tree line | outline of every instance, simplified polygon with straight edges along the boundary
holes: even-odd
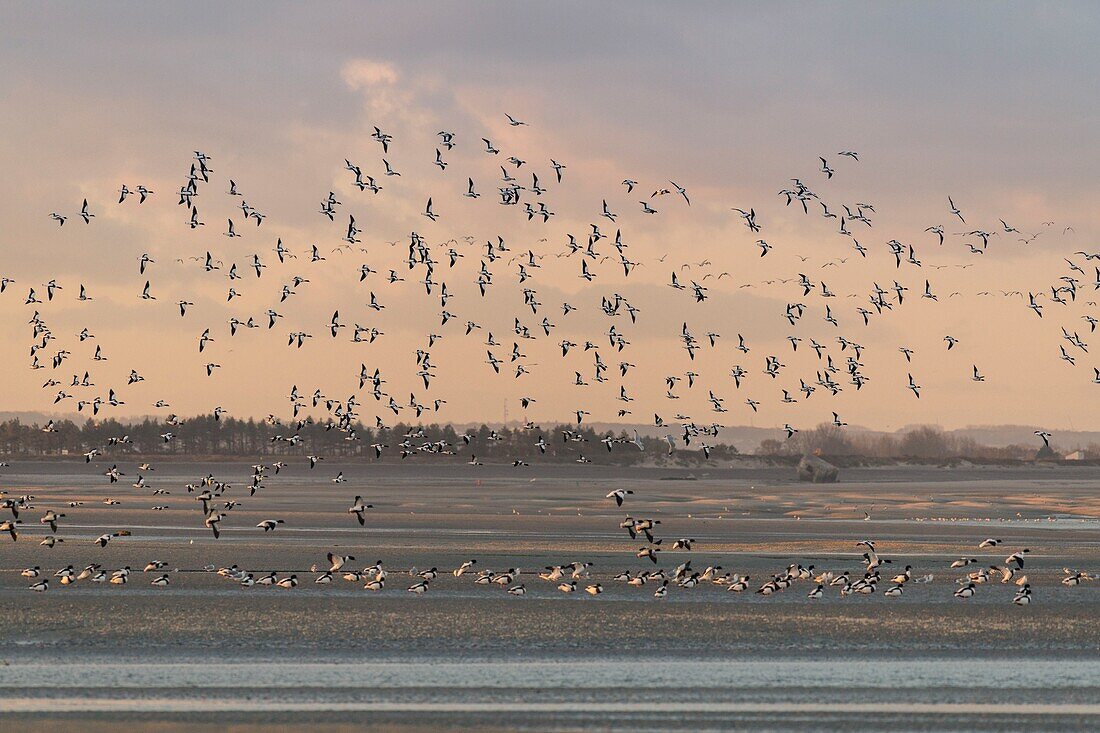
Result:
[[[467,460],[554,462],[587,461],[600,464],[633,465],[645,463],[688,465],[727,461],[739,455],[735,446],[719,443],[710,448],[710,460],[705,460],[700,450],[702,439],[696,437],[687,448],[678,438],[676,452],[670,457],[664,439],[646,438],[640,451],[625,432],[600,432],[588,427],[562,424],[530,429],[519,427],[492,428],[486,425],[461,431],[450,424],[399,424],[380,429],[362,424],[354,425],[354,441],[343,430],[329,429],[325,423],[274,424],[261,420],[204,415],[183,419],[172,425],[150,419],[132,422],[88,419],[81,424],[68,419],[52,422],[50,432],[16,419],[0,421],[0,450],[7,456],[79,456],[95,448],[108,455],[127,453],[138,455],[263,457],[318,455],[388,461],[401,459],[402,442],[414,457],[427,453],[419,448],[429,444]],[[898,435],[847,430],[824,422],[813,429],[803,429],[787,440],[764,439],[754,455],[766,457],[785,457],[807,454],[861,458],[943,460],[955,458],[983,460],[1032,460],[1038,454],[1035,445],[985,446],[969,437],[946,432],[934,426],[915,427]],[[1085,454],[1100,457],[1100,446],[1089,446]],[[375,444],[384,446],[381,459],[376,456]],[[603,441],[610,436],[614,442],[610,452]],[[563,440],[563,433],[578,439]],[[546,452],[539,449],[540,436]]]
[[[625,465],[647,462],[677,464],[704,463],[698,438],[685,451],[682,446],[673,457],[668,456],[667,442],[652,438],[644,440],[644,451],[630,442],[632,436],[561,424],[535,428],[491,428],[485,425],[461,431],[448,424],[415,425],[402,423],[380,429],[357,423],[350,432],[329,428],[326,423],[274,424],[261,420],[203,415],[179,420],[174,425],[148,419],[137,422],[89,419],[80,424],[71,420],[52,421],[49,432],[37,424],[26,424],[16,419],[0,422],[0,451],[9,456],[80,456],[96,448],[105,455],[135,454],[140,455],[267,457],[317,455],[389,461],[401,460],[402,447],[413,457],[437,458],[439,453],[494,462],[511,461],[567,462],[572,461]],[[710,460],[727,460],[737,454],[735,446],[720,444],[712,446]],[[604,441],[609,437],[613,440],[610,452]],[[375,445],[383,446],[379,459]],[[433,454],[421,449],[429,445]],[[540,436],[545,452],[539,448]]]

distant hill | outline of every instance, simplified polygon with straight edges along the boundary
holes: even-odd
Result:
[[[1016,444],[1038,444],[1039,440],[1034,434],[1041,426],[1010,425],[995,425],[993,426],[970,426],[949,432],[957,435],[970,437],[982,444],[996,447]],[[1091,444],[1100,444],[1100,431],[1084,431],[1066,430],[1048,426],[1041,427],[1052,434],[1051,443],[1067,450],[1087,446]]]
[[[28,425],[37,423],[41,425],[46,423],[51,419],[57,421],[68,419],[74,422],[82,422],[87,418],[75,413],[51,413],[19,411],[0,411],[0,422],[15,420]]]

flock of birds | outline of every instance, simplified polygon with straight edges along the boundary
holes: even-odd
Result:
[[[939,291],[928,271],[973,265],[932,263],[951,236],[975,257],[993,252],[996,241],[1015,238],[1027,246],[1052,229],[1053,221],[1028,234],[999,219],[999,227],[975,226],[951,197],[947,197],[946,222],[926,227],[927,241],[864,243],[873,230],[874,202],[837,200],[828,187],[860,162],[859,152],[847,150],[820,160],[819,183],[795,177],[778,192],[783,205],[822,219],[852,254],[823,261],[813,278],[809,267],[781,278],[737,283],[734,274],[707,259],[672,262],[633,254],[624,225],[635,216],[645,220],[670,207],[692,207],[690,191],[674,181],[645,185],[626,177],[619,194],[604,196],[582,229],[551,242],[552,229],[534,245],[514,245],[501,236],[439,239],[452,211],[485,197],[532,227],[547,227],[563,213],[553,199],[570,178],[568,166],[552,158],[546,171],[484,137],[475,147],[501,172],[490,191],[471,171],[449,196],[436,193],[425,198],[422,232],[410,231],[399,259],[383,263],[363,239],[361,202],[332,190],[321,196],[318,212],[331,228],[335,246],[288,246],[279,236],[245,254],[236,242],[264,242],[268,214],[247,200],[235,180],[227,177],[221,194],[212,183],[214,158],[198,150],[174,198],[183,212],[182,225],[198,235],[217,224],[199,213],[205,199],[225,196],[240,213],[226,219],[224,245],[175,262],[220,287],[226,309],[237,309],[223,324],[200,323],[194,327],[196,363],[177,366],[215,380],[234,351],[229,343],[254,330],[283,340],[295,352],[320,339],[347,339],[371,353],[338,385],[291,386],[287,395],[289,420],[269,413],[270,442],[295,448],[306,425],[319,424],[355,442],[366,405],[375,404],[374,426],[441,413],[448,401],[433,389],[440,367],[432,353],[442,339],[481,340],[484,363],[451,365],[469,380],[511,378],[521,386],[524,411],[539,399],[535,341],[564,360],[546,371],[567,376],[580,395],[602,394],[618,404],[606,419],[630,417],[633,401],[668,400],[652,417],[670,454],[682,447],[709,452],[734,401],[728,391],[757,390],[740,401],[755,414],[764,399],[787,405],[862,387],[872,379],[862,359],[866,350],[851,330],[888,317],[913,300],[932,302],[970,294]],[[669,271],[667,286],[682,296],[685,310],[705,303],[728,277],[731,289],[760,288],[785,293],[786,302],[776,315],[790,329],[785,339],[792,354],[812,352],[815,368],[792,377],[781,352],[763,354],[760,365],[733,363],[723,375],[703,373],[696,355],[731,344],[734,359],[745,360],[754,347],[743,334],[690,325],[696,316],[680,318],[676,334],[688,368],[661,376],[659,392],[636,384],[630,355],[643,338],[633,332],[650,308],[622,293],[624,283],[641,267]],[[51,308],[66,296],[80,304],[95,299],[91,286],[51,280],[27,288],[30,368],[48,374],[41,386],[55,406],[99,418],[121,407],[171,411],[167,398],[153,399],[139,365],[129,366],[125,385],[101,386],[99,372],[111,356],[90,323],[65,336],[51,328]],[[881,584],[887,597],[900,595],[910,582],[930,581],[932,576],[884,575],[872,542],[864,542],[863,573],[820,573],[795,565],[767,580],[756,592],[770,596],[806,579],[814,582],[811,598],[837,586],[842,595],[874,593]],[[311,270],[356,254],[373,261],[341,268],[361,289],[363,306],[332,303],[330,319],[309,326],[281,327],[295,320],[294,305],[311,287]],[[397,291],[430,301],[438,319],[403,369],[396,355],[378,356],[370,346],[384,340],[387,307],[394,314]],[[365,164],[344,159],[342,190],[372,202],[401,182],[396,136],[374,127],[378,156]],[[1083,266],[1100,255],[1079,250],[1050,288],[1026,292],[1026,308],[1040,319],[1080,301],[1094,307],[1079,291],[1100,289],[1100,266],[1091,282]],[[163,318],[191,319],[198,298],[159,280],[165,266],[145,251],[136,258],[136,297]],[[656,595],[709,582],[744,591],[750,579],[711,567],[696,573],[687,561],[671,571],[622,572],[614,578],[633,586],[657,583]],[[209,475],[186,490],[196,498],[197,520],[217,538],[244,496],[231,496],[231,486]],[[609,286],[591,308],[566,301],[546,306],[537,288],[553,257],[590,288]],[[423,432],[411,427],[398,445],[371,444],[374,457],[472,454],[468,463],[477,466],[476,435],[466,433],[456,443],[423,441]],[[860,292],[838,293],[825,282],[826,270],[888,252],[889,275]],[[1014,603],[1030,602],[1022,549],[999,566],[969,573],[955,595],[964,599],[993,577],[1019,585]],[[731,207],[764,259],[781,249],[755,205]],[[343,570],[350,557],[329,556],[330,567],[315,582],[330,583],[337,574],[381,591],[387,576],[380,563],[357,572]],[[492,324],[463,315],[464,306],[501,289],[520,298]],[[453,572],[523,595],[520,569],[474,572],[472,560]],[[653,537],[658,520],[627,518],[619,527],[647,540],[636,556],[657,563],[663,540]],[[54,574],[64,586],[85,579],[123,584],[132,576],[129,567],[110,574],[94,563],[78,573],[71,566]],[[899,374],[885,377],[919,400],[923,386],[912,367],[916,348],[900,343]],[[538,575],[568,594],[577,590],[591,566],[576,563],[547,569]],[[1062,325],[1057,357],[1073,367],[1089,347],[1073,324]],[[445,185],[455,173],[450,159],[460,135],[440,130],[433,160]],[[296,586],[297,576],[256,575],[231,566],[217,572],[243,585]],[[116,206],[145,207],[162,195],[145,185],[120,185]],[[14,540],[32,497],[6,498],[0,504],[13,513],[0,528]],[[607,325],[574,341],[575,328],[563,326],[581,307]],[[84,197],[78,212],[48,214],[63,229],[71,218],[94,227],[99,208]],[[84,453],[87,464],[134,446],[124,433]],[[706,391],[706,420],[677,408],[680,398]],[[256,465],[247,497],[260,495],[266,477],[287,464]],[[637,430],[632,441],[609,435],[600,442],[607,451],[645,449]],[[597,407],[581,397],[571,411],[577,427],[592,419]],[[51,509],[39,520],[53,531],[41,544],[53,547],[63,511]],[[414,571],[413,593],[425,593],[438,571]],[[547,438],[533,421],[524,421],[533,445],[545,453]],[[587,462],[581,432],[565,431],[562,440],[575,444],[579,462]],[[348,510],[362,525],[371,506],[357,496]],[[148,485],[144,463],[133,486],[159,496],[170,491]],[[1024,291],[980,291],[974,296],[1025,299]],[[173,442],[179,417],[167,415],[161,440]],[[50,585],[37,566],[24,572],[42,592]],[[987,381],[977,363],[968,362],[964,371],[975,384]],[[959,354],[961,339],[943,334],[943,352]],[[256,525],[263,533],[277,532],[284,520],[275,518]],[[112,484],[125,475],[116,462],[103,473]],[[405,401],[389,383],[417,386]],[[100,547],[129,532],[122,529],[97,538]],[[787,421],[781,434],[789,440],[800,430]],[[836,334],[827,338],[805,325],[809,321]],[[1099,319],[1088,312],[1082,316],[1092,334]],[[168,586],[172,576],[161,572],[152,585]],[[833,426],[847,426],[837,411],[829,410]],[[507,115],[509,128],[524,128],[528,123]],[[684,538],[670,547],[691,550],[692,540]],[[229,413],[219,404],[210,411],[216,420]],[[0,277],[0,295],[17,283]],[[594,582],[582,590],[598,595],[604,587]],[[609,494],[621,506],[629,491]],[[163,563],[151,562],[145,571],[162,571]],[[306,456],[313,469],[325,456]],[[1077,583],[1092,576],[1068,573]],[[400,328],[400,311],[389,321]],[[1051,434],[1035,432],[1046,444]]]
[[[776,595],[804,581],[810,581],[809,599],[818,599],[835,587],[840,597],[875,594],[883,585],[882,597],[900,597],[909,584],[932,583],[933,573],[916,575],[911,564],[893,573],[888,567],[895,561],[879,553],[873,540],[861,540],[855,545],[862,550],[860,571],[818,570],[814,565],[790,564],[754,589],[761,596]],[[706,584],[724,587],[727,592],[741,593],[751,588],[752,576],[725,571],[722,565],[710,565],[701,571],[694,569],[690,558],[668,569],[658,567],[665,539],[656,536],[662,521],[658,519],[628,516],[617,525],[634,541],[645,539],[633,556],[651,562],[655,569],[623,570],[609,580],[633,587],[656,585],[653,598],[666,598],[671,588],[689,589]],[[594,563],[586,560],[554,565],[535,571],[513,567],[500,571],[478,567],[478,560],[472,557],[450,572],[456,579],[469,575],[475,585],[498,586],[514,597],[528,593],[522,576],[534,576],[555,586],[561,593],[583,592],[594,596],[604,593],[604,584],[592,581]],[[1033,589],[1024,570],[1028,547],[1010,553],[1001,564],[986,565],[977,557],[962,557],[949,563],[950,570],[977,567],[956,580],[955,598],[967,599],[977,594],[979,586],[997,581],[1015,586],[1012,604],[1030,605]],[[356,556],[327,553],[326,566],[312,565],[316,585],[331,585],[338,577],[349,582],[362,582],[364,589],[376,592],[385,590],[387,579],[402,572],[415,579],[405,590],[416,595],[427,593],[433,581],[445,572],[438,569],[390,571],[379,560],[359,570],[351,565]],[[42,593],[50,589],[51,577],[63,587],[85,580],[93,583],[128,584],[135,571],[129,566],[110,572],[99,563],[90,563],[82,571],[69,564],[50,575],[38,565],[24,569],[20,575],[34,581],[28,588]],[[298,573],[251,572],[234,564],[219,568],[208,564],[203,570],[246,588],[269,585],[291,590],[299,584]],[[220,521],[239,501],[220,499],[227,485],[207,476],[199,486],[188,485],[206,516],[205,524],[218,539]],[[13,517],[0,522],[0,531],[9,534],[13,542],[19,540],[20,513],[35,509],[33,495],[2,499],[0,506],[9,510]],[[65,540],[55,536],[64,513],[48,508],[38,521],[53,532],[39,543],[50,548]],[[165,561],[153,560],[144,566],[143,573],[157,573],[149,584],[164,588],[174,583]],[[1091,573],[1063,568],[1062,586],[1073,587],[1097,578]],[[366,512],[374,507],[356,495],[346,511],[362,526],[366,524]],[[682,537],[668,544],[670,551],[692,552],[696,545],[694,538]],[[615,489],[605,496],[621,508],[635,492],[631,489]],[[132,536],[128,529],[99,535],[92,543],[104,549],[115,537]],[[285,523],[283,519],[265,519],[255,526],[265,534],[274,532]],[[979,550],[993,549],[1005,543],[1002,539],[987,538],[977,545]],[[225,511],[210,507],[217,501]],[[83,504],[74,500],[69,507]]]
[[[241,214],[226,219],[226,246],[175,261],[223,287],[226,309],[247,308],[228,316],[224,326],[205,323],[195,327],[198,372],[215,380],[234,348],[227,342],[253,330],[277,333],[295,350],[321,338],[349,338],[372,354],[339,385],[292,386],[287,394],[295,425],[274,439],[292,441],[304,413],[355,440],[363,390],[376,402],[375,424],[443,411],[448,400],[432,390],[439,367],[432,351],[442,339],[482,339],[485,374],[467,362],[448,369],[483,381],[508,373],[517,381],[524,411],[538,400],[534,348],[559,350],[563,365],[550,368],[556,374],[572,374],[579,405],[561,408],[582,423],[600,409],[586,395],[600,392],[599,405],[615,400],[615,410],[597,417],[620,420],[633,414],[633,404],[666,401],[673,416],[654,410],[654,428],[665,429],[669,450],[707,442],[722,427],[717,421],[735,405],[728,391],[753,390],[738,401],[753,413],[770,399],[784,406],[863,387],[874,378],[863,363],[866,348],[850,330],[904,309],[908,300],[936,302],[965,295],[1024,299],[1024,290],[941,293],[926,271],[973,265],[932,263],[934,256],[918,254],[918,242],[886,241],[892,272],[883,283],[872,279],[864,292],[837,293],[825,280],[825,269],[846,267],[853,256],[865,261],[875,253],[859,239],[872,233],[875,203],[839,201],[801,177],[778,191],[785,204],[839,225],[835,235],[854,255],[824,260],[817,278],[804,271],[736,286],[781,290],[787,300],[776,319],[790,328],[784,339],[792,354],[813,352],[812,367],[792,376],[782,352],[762,354],[762,364],[731,363],[724,375],[703,372],[696,357],[705,349],[726,360],[722,343],[731,344],[733,359],[747,358],[754,347],[743,334],[722,334],[706,311],[707,327],[689,325],[698,316],[687,312],[674,336],[688,358],[684,372],[673,370],[639,387],[630,355],[638,339],[630,332],[646,318],[642,305],[621,292],[640,266],[669,270],[668,287],[687,296],[687,303],[704,303],[731,273],[709,259],[675,262],[633,254],[625,228],[630,215],[616,197],[604,197],[582,232],[565,232],[559,245],[545,235],[534,245],[512,245],[498,234],[481,242],[471,235],[433,243],[456,204],[438,193],[428,196],[422,214],[431,235],[412,230],[404,257],[380,263],[377,248],[365,245],[354,202],[331,190],[321,198],[318,213],[334,227],[335,246],[310,245],[305,252],[275,236],[273,258],[258,249],[247,255],[234,246],[238,240],[268,239],[262,226],[269,216],[247,200],[232,177],[225,194]],[[78,330],[75,346],[54,331],[44,312],[67,287],[54,278],[28,289],[23,303],[31,307],[30,368],[51,373],[42,385],[57,410],[69,406],[95,417],[124,406],[170,411],[168,399],[149,399],[140,367],[130,367],[125,386],[102,388],[95,374],[110,355],[89,324]],[[551,158],[549,174],[483,137],[483,154],[501,169],[495,193],[481,192],[470,174],[460,196],[475,205],[483,195],[527,221],[548,224],[560,212],[548,201],[568,183],[567,166]],[[294,318],[294,303],[311,288],[311,271],[356,253],[371,261],[340,268],[362,287],[364,307],[334,302],[327,321],[276,330]],[[407,299],[422,286],[424,301],[435,303],[438,323],[415,349],[410,370],[391,376],[401,358],[368,347],[385,338],[384,321],[403,328]],[[975,255],[990,253],[998,237],[1030,244],[1055,224],[1051,221],[1027,235],[1001,218],[997,226],[973,227],[952,197],[945,211],[958,231],[937,223],[926,228],[938,250],[954,235]],[[1028,291],[1026,307],[1038,318],[1078,301],[1095,307],[1080,291],[1100,288],[1100,265],[1092,282],[1082,265],[1100,258],[1100,253],[1078,250],[1049,290]],[[372,137],[380,148],[381,167],[345,160],[343,189],[383,201],[401,178],[395,136],[376,127]],[[597,305],[543,304],[538,287],[550,258],[576,262],[574,275],[593,287],[609,282]],[[137,256],[138,298],[161,310],[166,299],[184,320],[195,306],[194,287],[167,297],[157,277],[164,268],[148,251]],[[213,157],[198,150],[177,196],[191,231],[207,226],[198,204],[209,197]],[[671,181],[655,185],[636,216],[650,217],[667,207],[691,207],[687,188]],[[485,299],[502,287],[523,300],[493,309],[508,316],[493,324],[461,314],[472,296]],[[898,344],[900,375],[883,376],[918,400],[924,386],[914,367],[915,346]],[[1062,323],[1056,358],[1074,367],[1089,349],[1077,326]],[[767,228],[754,206],[732,208],[765,257],[782,246],[763,238]],[[461,141],[454,132],[440,130],[434,163],[446,181],[453,166],[446,158]],[[142,206],[154,200],[157,192],[143,185],[121,185],[116,206]],[[575,312],[582,311],[608,324],[584,336],[556,338],[554,331],[576,333]],[[820,174],[826,188],[849,167],[821,157]],[[75,218],[92,226],[97,215],[86,197]],[[436,451],[438,447],[403,443],[401,457]],[[964,348],[959,337],[943,334],[943,350],[954,355]],[[988,381],[975,358],[964,371],[975,384]],[[707,420],[679,408],[690,401],[713,415]],[[263,282],[277,271],[285,274],[267,297]],[[858,166],[859,153],[844,149],[836,158]],[[628,177],[621,182],[627,197],[634,193],[642,184]],[[77,302],[93,300],[89,286],[78,284]],[[1079,316],[1093,333],[1098,317],[1086,312]],[[56,376],[74,361],[79,362],[70,380]],[[54,211],[50,215],[62,228],[71,217]],[[172,440],[173,416],[167,417],[164,441]],[[837,428],[847,425],[836,411],[827,410]],[[399,398],[396,386],[423,388]],[[528,124],[509,115],[508,126],[520,129]],[[787,421],[782,434],[789,438],[799,430]],[[2,277],[0,294],[17,281]],[[227,414],[223,406],[212,407],[215,418]],[[479,260],[476,270],[460,263]],[[801,264],[816,259],[796,254]],[[856,301],[850,310],[840,299]]]

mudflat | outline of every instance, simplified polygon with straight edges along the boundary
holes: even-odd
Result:
[[[258,496],[248,498],[248,463],[157,463],[144,488],[108,483],[94,465],[21,461],[2,474],[8,495],[34,494],[17,542],[0,537],[0,685],[5,727],[103,729],[120,715],[146,730],[215,729],[231,723],[242,731],[308,722],[318,730],[467,728],[480,730],[573,729],[595,724],[609,730],[796,729],[812,722],[827,730],[906,729],[1094,729],[1100,720],[1094,696],[1100,687],[1098,584],[1063,585],[1064,570],[1096,571],[1100,553],[1100,470],[1092,467],[964,468],[897,467],[847,470],[837,485],[798,484],[789,469],[755,468],[698,471],[646,468],[325,464],[314,471],[296,464],[269,478]],[[913,578],[900,597],[848,595],[827,584],[821,598],[809,599],[810,578],[765,598],[755,588],[791,565],[863,576],[861,540],[873,540],[887,577],[910,565]],[[744,593],[707,581],[654,598],[657,581],[636,586],[612,579],[618,573],[673,568],[689,560],[694,571],[751,576]],[[1017,585],[993,578],[966,600],[953,597],[960,577],[1022,549],[1033,602],[1024,608],[1011,603]],[[183,487],[209,473],[231,485],[223,498],[241,501],[224,518],[220,540],[203,526],[201,504]],[[660,519],[658,563],[634,556],[643,543],[618,525],[627,516]],[[127,583],[58,582],[53,573],[71,564],[77,571],[94,562],[108,572],[131,567]],[[571,594],[538,577],[547,566],[592,563]],[[207,570],[234,566],[257,577],[296,575],[298,586],[245,586]],[[341,575],[381,562],[388,573],[385,589],[375,593]],[[47,508],[64,513],[53,549],[38,545],[49,529],[37,521]],[[508,586],[473,583],[477,570],[521,571]],[[327,585],[317,585],[330,553],[354,556]],[[34,594],[19,571],[38,566],[50,590]],[[373,504],[363,528],[347,510],[356,494]],[[420,597],[405,590],[431,567],[439,572]],[[604,495],[619,488],[631,490],[622,509]],[[285,521],[267,534],[254,525],[266,518]],[[473,569],[457,579],[450,571],[475,558]],[[978,560],[964,569],[948,568],[960,556]],[[671,549],[678,538],[693,539],[691,551]],[[100,548],[95,537],[127,530]],[[170,577],[167,588],[149,585],[161,573]],[[153,559],[166,564],[154,573],[141,571]],[[520,597],[504,591],[518,583],[527,591]],[[603,593],[591,597],[583,588],[599,583]],[[341,470],[347,483],[330,481]]]

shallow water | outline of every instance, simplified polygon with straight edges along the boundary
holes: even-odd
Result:
[[[103,688],[117,691],[170,689],[178,687],[215,690],[240,686],[245,679],[249,688],[268,689],[308,687],[345,688],[466,690],[476,688],[518,688],[535,686],[544,691],[601,688],[645,689],[652,691],[671,688],[761,690],[782,686],[823,690],[863,688],[895,691],[949,686],[961,690],[994,688],[1019,690],[1025,695],[1070,688],[1100,688],[1100,660],[1009,659],[878,659],[866,658],[762,660],[731,660],[551,659],[506,661],[474,658],[408,661],[390,659],[370,662],[250,662],[200,661],[180,663],[79,661],[56,663],[19,662],[0,667],[0,689],[79,687],[89,691]]]
[[[1025,729],[1095,730],[1100,724],[1100,660],[973,658],[704,659],[612,658],[576,660],[561,658],[500,660],[473,657],[330,662],[260,661],[118,662],[72,659],[50,663],[19,661],[0,668],[0,713],[75,721],[106,716],[137,717],[138,725],[155,719],[201,722],[213,715],[247,721],[274,715],[285,724],[307,715],[330,721],[356,720],[368,712],[375,722],[387,720],[436,729],[485,726],[507,730],[570,730],[575,729],[688,731],[747,726],[754,730],[873,730],[998,730]]]

